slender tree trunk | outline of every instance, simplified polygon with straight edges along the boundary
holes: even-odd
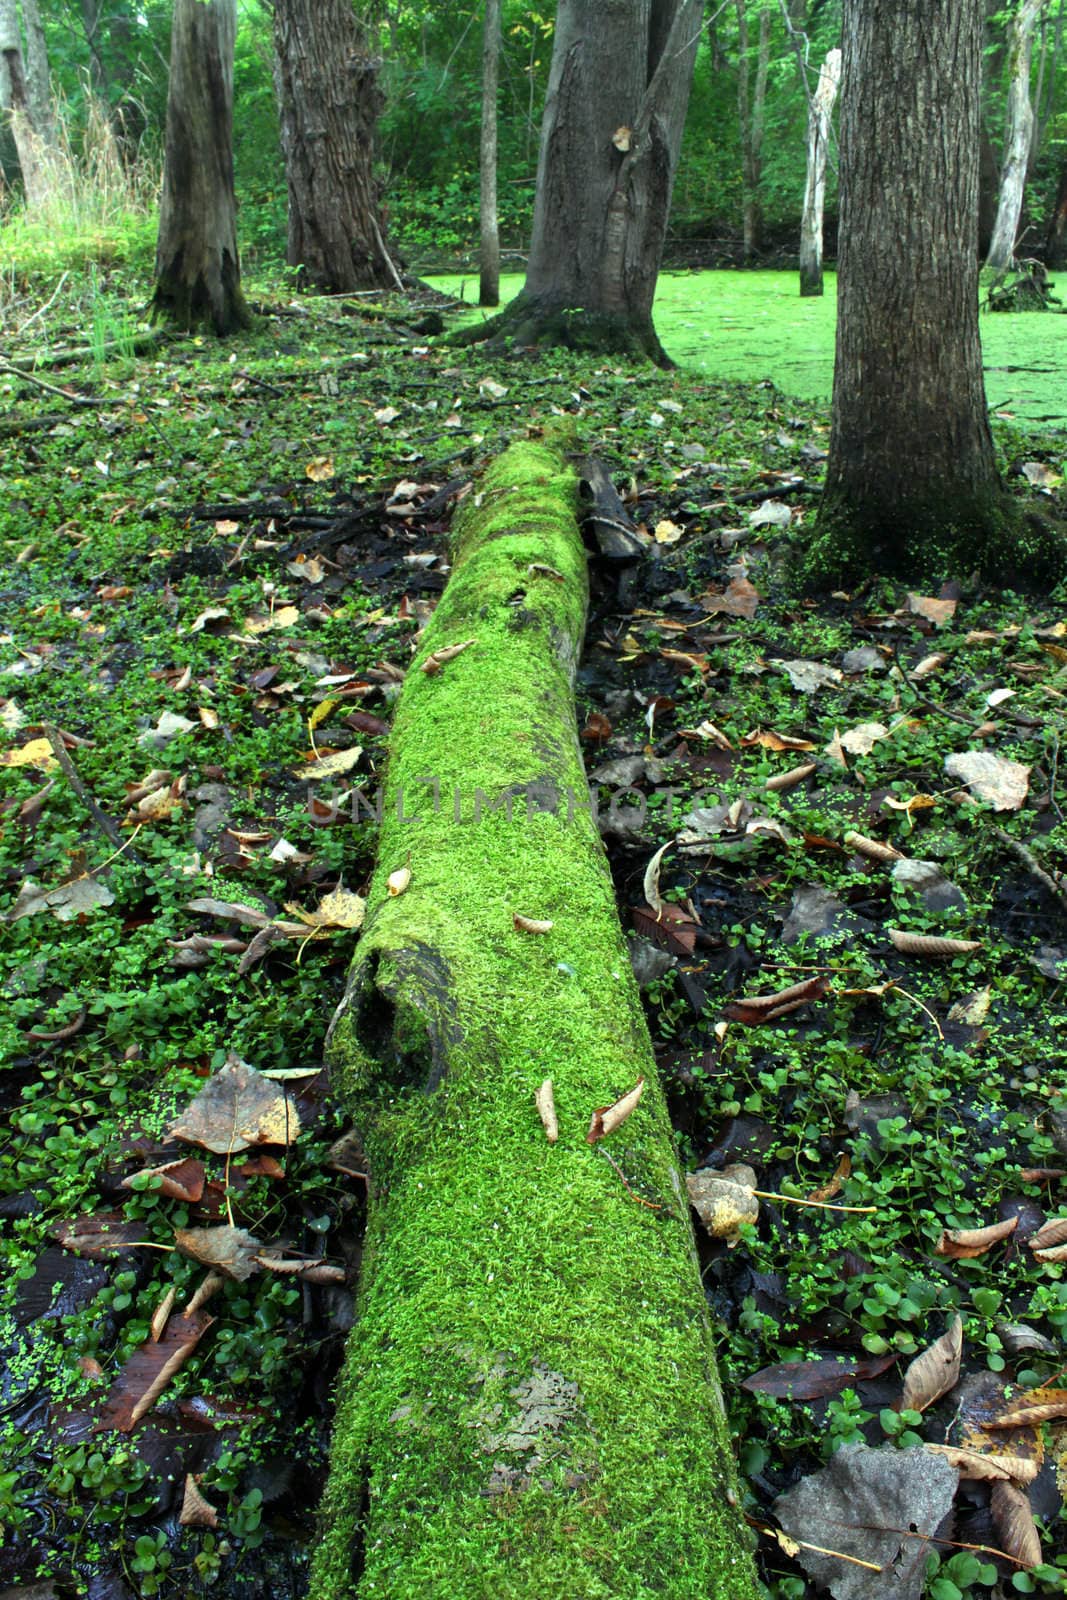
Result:
[[[37,0],[22,0],[22,12],[26,41],[26,67],[27,89],[32,121],[36,133],[46,147],[54,147],[59,136],[52,93],[51,77],[45,35]]]
[[[700,26],[702,0],[560,0],[542,130],[531,248],[524,290],[504,312],[478,329],[454,337],[455,342],[512,337],[519,345],[554,343],[647,355],[662,365],[670,364],[653,328],[651,312]]]
[[[232,143],[233,95],[233,60],[237,0],[174,0],[163,185],[157,243],[153,311],[156,318],[188,329],[205,324],[222,336],[250,323],[241,290],[237,242]]]
[[[893,5],[844,0],[840,159],[841,204],[836,368],[826,489],[810,568],[869,571],[871,565],[918,573],[944,564],[946,577],[979,565],[1003,514],[983,386],[976,287],[976,241],[982,0],[896,0]]]
[[[387,249],[373,174],[374,129],[384,101],[378,82],[378,63],[370,57],[350,0],[274,0],[275,72],[288,191],[288,260],[307,284],[327,292],[402,286]]]
[[[421,640],[394,718],[376,874],[348,988],[327,1043],[332,1070],[368,1157],[370,1210],[358,1315],[346,1358],[310,1600],[754,1600],[757,1585],[741,1516],[682,1182],[579,753],[572,691],[586,608],[586,560],[574,516],[576,480],[554,444],[524,442],[500,457],[461,520],[450,583]],[[591,1116],[644,1077],[642,1102],[603,1146],[586,1142]],[[554,1080],[559,1142],[548,1141],[533,1100],[544,1079]],[[466,649],[427,674],[433,653],[470,640]],[[386,877],[409,864],[409,887],[391,894]]]
[[[1009,94],[998,211],[986,265],[990,273],[1001,274],[1010,267],[1014,254],[1030,152],[1033,117],[1030,92],[1030,71],[1034,27],[1048,0],[1021,0],[1012,22],[1009,55]]]
[[[746,7],[746,0],[736,0],[739,41],[738,107],[742,154],[743,210],[743,255],[748,262],[758,255],[762,244],[762,210],[760,190],[767,76],[769,68],[771,12],[765,5],[760,8],[756,74],[750,97],[749,42]]]
[[[31,91],[15,0],[0,0],[0,54],[6,74],[7,117],[19,162],[26,208],[30,211],[40,209],[49,199],[48,163],[46,156],[46,142],[34,121]]]
[[[999,169],[995,149],[983,115],[980,128],[978,248],[980,261],[984,262],[989,252],[998,209],[999,189]]]
[[[1060,271],[1067,269],[1067,161],[1061,167],[1056,196],[1049,222],[1045,244],[1045,260],[1050,269]]]
[[[480,305],[490,307],[499,305],[500,253],[497,194],[497,107],[501,27],[501,0],[485,0],[480,165]]]
[[[833,48],[825,57],[809,112],[807,170],[800,240],[800,296],[820,296],[823,292],[822,256],[826,166],[833,108],[841,72],[841,51]]]

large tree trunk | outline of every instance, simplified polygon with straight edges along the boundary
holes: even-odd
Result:
[[[531,250],[524,290],[499,317],[458,337],[458,342],[513,337],[516,344],[554,343],[647,355],[662,365],[670,364],[654,330],[651,313],[700,27],[702,0],[559,0],[552,60],[541,137]]]
[[[1012,21],[1009,54],[1009,94],[998,209],[986,265],[988,273],[999,274],[1007,271],[1013,260],[1030,154],[1033,117],[1030,93],[1030,74],[1033,33],[1036,22],[1048,0],[1022,0]]]
[[[58,130],[52,94],[51,76],[45,35],[37,0],[22,0],[22,13],[26,39],[26,70],[29,105],[34,129],[46,147],[54,147],[58,140]]]
[[[232,145],[233,81],[236,0],[174,0],[163,185],[155,267],[154,316],[184,328],[206,325],[222,336],[250,323],[240,287]]]
[[[288,192],[288,263],[300,270],[303,282],[327,293],[402,286],[386,247],[373,172],[375,126],[383,104],[377,65],[368,52],[350,0],[274,0],[275,73]]]
[[[841,194],[837,346],[826,492],[808,570],[866,571],[872,565],[917,573],[942,563],[945,577],[972,570],[1001,517],[1001,502],[983,386],[976,286],[977,178],[982,0],[899,0],[890,6],[845,0],[840,159]]]
[[[739,42],[738,82],[737,95],[742,161],[743,217],[743,255],[747,262],[758,256],[762,242],[762,211],[760,190],[766,90],[769,62],[771,13],[767,6],[760,7],[756,80],[750,96],[749,45],[746,0],[736,0]]]
[[[501,0],[485,0],[480,158],[480,266],[479,305],[490,307],[499,305],[500,251],[497,196],[497,137],[498,115],[497,101],[501,34]]]
[[[572,690],[586,607],[585,558],[574,517],[575,478],[551,443],[521,443],[499,458],[460,522],[452,578],[407,675],[394,722],[376,874],[346,996],[331,1028],[328,1059],[369,1161],[370,1213],[358,1312],[346,1362],[309,1600],[603,1600],[754,1600],[756,1584],[741,1516],[685,1196],[578,747]],[[602,1145],[586,1142],[591,1117],[645,1078],[639,1107]],[[560,1137],[550,1144],[533,1103],[543,1079],[553,1079]]]
[[[50,197],[49,167],[44,131],[35,124],[30,79],[23,49],[16,0],[0,0],[0,59],[3,63],[5,108],[20,167],[26,208],[30,211],[41,209]]]
[[[841,50],[833,49],[828,52],[822,67],[809,112],[806,182],[801,227],[799,261],[801,297],[821,296],[823,292],[822,256],[825,191],[825,176],[833,107],[837,92],[841,69]]]

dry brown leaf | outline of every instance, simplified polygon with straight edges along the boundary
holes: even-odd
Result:
[[[95,1432],[110,1428],[128,1433],[150,1409],[172,1378],[185,1363],[204,1334],[213,1324],[214,1318],[199,1314],[191,1316],[171,1315],[158,1340],[148,1340],[133,1351],[117,1375],[94,1428]]]
[[[56,759],[50,741],[46,738],[37,738],[30,741],[20,748],[0,753],[0,767],[13,767],[27,766],[42,769],[56,766]]]
[[[853,755],[858,756],[869,754],[877,742],[888,737],[891,731],[879,722],[861,723],[842,734],[840,741],[844,749]]]
[[[546,1078],[535,1093],[535,1105],[543,1125],[547,1141],[552,1144],[558,1141],[559,1131],[554,1099],[554,1087],[551,1078]]]
[[[1067,1243],[1049,1247],[1034,1249],[1034,1259],[1046,1264],[1059,1264],[1067,1261]]]
[[[335,475],[334,459],[329,456],[315,457],[305,465],[305,474],[309,480],[316,483],[331,480]]]
[[[817,763],[807,763],[776,775],[765,782],[764,789],[770,792],[784,792],[796,786],[812,775],[817,769]]]
[[[341,775],[350,771],[358,762],[363,752],[361,747],[356,746],[343,750],[334,751],[293,769],[294,775],[313,781]]]
[[[1067,1217],[1053,1217],[1046,1220],[1042,1225],[1028,1240],[1031,1250],[1046,1250],[1067,1242]]]
[[[544,935],[550,932],[554,925],[551,920],[543,919],[535,919],[516,913],[513,917],[513,925],[516,930],[540,935]]]
[[[922,1412],[942,1396],[954,1388],[959,1379],[963,1342],[963,1323],[959,1315],[954,1314],[945,1333],[911,1362],[905,1372],[900,1409]]]
[[[901,853],[892,846],[855,832],[849,832],[844,835],[845,846],[870,859],[885,862],[889,862],[904,859]]]
[[[990,1506],[994,1524],[998,1531],[1000,1548],[1023,1568],[1033,1568],[1042,1562],[1041,1542],[1033,1517],[1028,1494],[1025,1489],[1012,1482],[994,1482],[990,1492]]]
[[[1014,1395],[1007,1404],[1007,1409],[996,1417],[985,1421],[986,1429],[1001,1429],[1034,1426],[1044,1422],[1067,1418],[1067,1392],[1063,1391],[1038,1389]]]
[[[890,928],[886,932],[895,949],[905,954],[938,958],[946,958],[961,954],[970,954],[982,948],[980,941],[955,939],[915,934],[902,930]]]
[[[50,1234],[62,1248],[74,1254],[92,1259],[106,1258],[129,1248],[141,1239],[144,1231],[144,1223],[127,1221],[120,1210],[100,1213],[83,1214],[68,1222],[61,1223],[50,1229]]]
[[[1010,1236],[1016,1229],[1019,1218],[1015,1215],[981,1229],[967,1230],[960,1229],[944,1230],[935,1248],[935,1254],[952,1259],[971,1259],[982,1255],[998,1243]]]
[[[222,1274],[214,1271],[209,1271],[201,1281],[187,1305],[182,1312],[182,1317],[191,1318],[204,1305],[209,1302],[224,1285],[225,1280]]]
[[[991,1005],[992,991],[991,985],[987,985],[980,990],[974,992],[952,1006],[948,1014],[949,1021],[960,1023],[967,1026],[978,1027],[985,1021]]]
[[[710,590],[702,596],[701,602],[705,610],[710,614],[721,613],[728,615],[750,619],[754,617],[760,601],[759,593],[748,579],[742,576],[733,579],[723,591]]]
[[[756,746],[778,752],[790,750],[801,751],[810,751],[817,748],[812,741],[787,735],[781,735],[774,731],[758,729],[743,737],[740,741],[741,748],[748,748]]]
[[[244,1281],[257,1271],[257,1255],[263,1248],[262,1242],[246,1231],[227,1224],[212,1228],[175,1229],[175,1243],[181,1253],[203,1265],[238,1281]]]
[[[846,1151],[840,1158],[837,1166],[832,1176],[828,1182],[811,1191],[806,1198],[815,1202],[826,1202],[831,1200],[841,1193],[844,1183],[851,1175],[851,1158]]]
[[[659,890],[659,879],[661,862],[665,854],[672,846],[674,841],[670,840],[655,852],[647,864],[643,880],[643,890],[647,904],[658,917],[663,912],[663,903]]]
[[[935,808],[937,801],[937,797],[923,793],[918,793],[903,801],[898,800],[895,796],[885,795],[882,804],[890,810],[907,813],[910,819],[914,812]]]
[[[586,1141],[591,1145],[606,1137],[624,1123],[636,1108],[644,1092],[645,1079],[641,1075],[634,1087],[610,1106],[593,1111],[589,1132]]]
[[[156,1178],[160,1180],[157,1193],[193,1205],[201,1199],[206,1182],[206,1174],[203,1164],[195,1158],[188,1157],[183,1159],[140,1171],[123,1179],[122,1186],[136,1191],[140,1186],[135,1180],[146,1178]]]
[[[940,627],[944,627],[952,620],[958,605],[957,600],[923,596],[916,593],[908,593],[908,610],[913,614],[921,616]]]
[[[421,668],[422,672],[428,675],[436,675],[446,663],[454,659],[477,642],[473,639],[469,639],[462,642],[436,650],[430,654],[422,664]]]
[[[948,659],[947,654],[936,652],[923,657],[910,671],[909,676],[913,679],[922,679],[936,672]]]
[[[750,997],[727,1004],[723,1009],[723,1015],[730,1020],[754,1026],[773,1021],[826,994],[829,988],[829,978],[824,974],[819,974],[773,994]]]
[[[218,1528],[218,1512],[202,1495],[192,1474],[186,1474],[182,1506],[178,1518],[180,1526]]]
[[[717,1172],[705,1168],[686,1174],[686,1185],[689,1202],[712,1237],[720,1238],[731,1248],[739,1241],[741,1226],[755,1223],[759,1216],[759,1202],[755,1192],[756,1175],[752,1168],[743,1163],[734,1163]]]
[[[232,1056],[168,1129],[173,1136],[221,1154],[227,1154],[260,1144],[291,1144],[299,1137],[300,1125],[297,1109],[281,1087],[265,1078],[249,1065]]]
[[[176,1286],[172,1285],[166,1292],[152,1315],[149,1327],[149,1337],[154,1342],[158,1342],[162,1335],[173,1308],[177,1293]]]
[[[358,930],[363,925],[366,909],[366,902],[362,897],[342,888],[338,888],[325,896],[314,911],[306,912],[296,903],[286,902],[285,909],[298,918],[307,928]]]
[[[974,1481],[991,1480],[1012,1480],[1018,1483],[1028,1483],[1036,1477],[1039,1470],[1039,1462],[1031,1458],[987,1453],[972,1449],[944,1445],[923,1441],[923,1448],[933,1453],[943,1455],[960,1473],[961,1478]]]
[[[846,769],[848,765],[846,753],[842,742],[839,730],[835,728],[833,737],[824,748],[824,754],[837,765]]]
[[[997,811],[1016,810],[1022,806],[1028,794],[1030,767],[1023,764],[982,750],[951,754],[945,759],[944,770],[950,776],[960,779],[977,799],[987,802]]]

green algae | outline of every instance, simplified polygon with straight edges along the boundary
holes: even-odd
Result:
[[[372,1206],[358,1321],[349,1347],[311,1598],[495,1600],[747,1598],[756,1592],[747,1537],[736,1509],[734,1473],[682,1184],[603,851],[591,818],[573,711],[572,679],[586,611],[585,559],[573,517],[577,482],[552,446],[515,445],[496,463],[460,521],[453,576],[409,670],[394,726],[377,872],[346,998],[332,1029],[331,1062],[371,1162]],[[592,1110],[609,1104],[644,1075],[647,1093],[604,1151],[585,1142]],[[543,1078],[554,1079],[561,1139],[549,1145],[533,1105]],[[474,640],[433,674],[419,669],[436,651]],[[412,879],[403,894],[389,894],[387,875],[408,864]],[[516,928],[515,914],[553,922],[547,935]]]

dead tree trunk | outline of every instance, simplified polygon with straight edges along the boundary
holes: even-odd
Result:
[[[1007,120],[1001,174],[999,204],[986,266],[987,272],[998,275],[1008,270],[1013,260],[1030,154],[1033,117],[1030,90],[1030,76],[1033,34],[1036,22],[1048,0],[1022,0],[1012,21],[1009,60],[1010,75]]]
[[[358,1316],[347,1357],[309,1600],[427,1600],[427,1596],[656,1600],[754,1600],[756,1583],[742,1520],[683,1187],[579,753],[572,689],[587,605],[585,557],[574,519],[575,477],[550,443],[516,444],[491,469],[458,528],[452,577],[407,676],[394,723],[376,874],[346,996],[331,1027],[328,1059],[369,1161],[370,1221]],[[602,1145],[586,1142],[592,1114],[645,1078],[641,1104]],[[559,1142],[547,1138],[533,1097],[553,1079]]]
[[[48,200],[50,191],[49,171],[44,130],[35,124],[32,88],[24,52],[15,0],[0,0],[0,58],[4,67],[7,117],[21,172],[25,204],[28,211],[39,210]]]
[[[833,106],[836,97],[841,67],[841,51],[835,48],[829,51],[822,66],[809,113],[807,170],[799,253],[801,297],[821,296],[823,291],[822,256],[826,166]]]
[[[288,261],[305,283],[325,292],[401,287],[399,275],[387,251],[373,172],[375,127],[384,102],[378,80],[378,64],[368,52],[350,0],[274,0],[275,77],[288,191]]]
[[[173,16],[163,184],[155,266],[154,317],[186,329],[206,324],[221,336],[248,325],[249,318],[240,287],[232,145],[233,93],[233,60],[237,0],[176,0]]]
[[[500,254],[497,191],[498,110],[497,106],[501,28],[501,0],[485,0],[480,161],[480,268],[479,305],[493,307],[499,305]]]

